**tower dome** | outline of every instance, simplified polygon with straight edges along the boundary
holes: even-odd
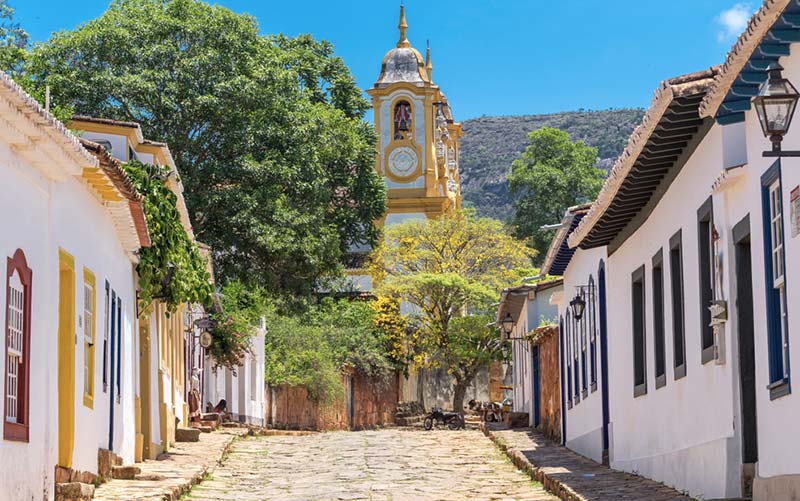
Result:
[[[396,47],[387,52],[383,60],[381,72],[376,83],[376,87],[384,87],[391,84],[403,82],[421,86],[431,81],[425,67],[425,63],[420,53],[410,45],[406,35],[408,26],[405,17],[404,6],[400,5],[400,20],[398,26],[400,37]]]

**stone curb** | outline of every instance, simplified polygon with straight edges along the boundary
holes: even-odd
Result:
[[[482,422],[480,428],[483,433],[504,453],[505,453],[516,467],[530,476],[532,480],[536,481],[542,484],[546,490],[563,500],[568,501],[586,501],[586,498],[578,494],[572,489],[561,481],[546,473],[539,467],[533,465],[521,451],[510,447],[499,437]]]
[[[224,447],[223,447],[215,464],[206,467],[202,467],[201,471],[194,474],[190,477],[184,480],[179,484],[169,488],[169,491],[161,495],[161,501],[179,501],[182,495],[190,491],[193,486],[201,483],[204,477],[212,472],[220,465],[236,439],[248,436],[248,430],[244,430],[238,433],[228,433],[230,437]]]

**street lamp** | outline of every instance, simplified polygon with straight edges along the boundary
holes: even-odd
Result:
[[[579,292],[570,302],[570,306],[573,311],[573,315],[576,321],[580,321],[583,315],[585,307],[585,301],[582,296]]]
[[[514,321],[509,311],[506,315],[502,321],[502,327],[506,335],[510,335],[512,331],[514,326]]]
[[[769,65],[768,70],[769,76],[767,81],[761,86],[757,95],[753,101],[764,136],[769,138],[772,143],[772,150],[763,152],[764,157],[800,156],[800,151],[781,151],[781,143],[790,126],[800,95],[794,86],[780,74],[784,68],[776,62]]]

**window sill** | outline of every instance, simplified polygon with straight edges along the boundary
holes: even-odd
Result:
[[[655,384],[656,390],[660,388],[665,386],[667,381],[666,380],[666,376],[667,375],[663,374],[656,377],[656,379]]]
[[[678,380],[685,377],[686,375],[686,368],[685,363],[681,365],[674,368],[674,380]]]
[[[83,395],[83,402],[84,406],[90,409],[93,409],[93,396],[85,393]]]
[[[25,443],[29,442],[29,427],[25,424],[4,422],[4,434],[3,438],[8,441],[25,442]]]
[[[770,392],[770,400],[775,400],[785,396],[791,394],[791,389],[788,377],[774,382],[768,385],[767,388]]]
[[[703,347],[701,359],[703,365],[715,359],[714,354],[714,347],[712,344],[712,346],[704,348]]]
[[[639,397],[647,394],[647,387],[646,383],[645,383],[634,387],[634,398],[638,398]]]
[[[588,394],[588,393],[587,389],[583,389],[582,392],[582,398],[585,399],[587,398]]]
[[[595,382],[594,381],[591,385],[591,392],[594,393],[597,389],[597,383]]]
[[[571,401],[568,401],[567,404],[567,410],[572,409],[573,405]]]

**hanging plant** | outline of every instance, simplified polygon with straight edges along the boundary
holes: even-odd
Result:
[[[170,172],[166,169],[132,160],[125,165],[125,169],[136,188],[144,197],[144,209],[152,246],[141,249],[137,268],[140,290],[139,294],[140,308],[144,310],[156,299],[165,302],[172,311],[181,303],[197,303],[210,307],[212,290],[205,262],[195,242],[190,238],[182,224],[177,206],[177,197],[169,188],[165,182]]]

